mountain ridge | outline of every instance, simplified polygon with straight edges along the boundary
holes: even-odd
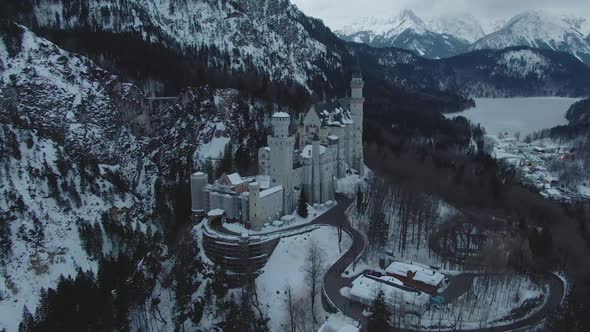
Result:
[[[411,50],[422,56],[429,58],[433,58],[444,57],[464,51],[468,46],[469,42],[461,38],[456,37],[447,33],[440,33],[432,31],[423,20],[416,16],[414,12],[410,10],[403,10],[395,19],[371,21],[366,27],[363,24],[347,26],[335,32],[338,36],[347,41],[361,42],[374,47],[396,47]]]
[[[414,23],[412,26],[395,26],[399,31],[392,30],[392,22],[397,22],[401,19],[386,19],[366,18],[358,23],[345,26],[337,31],[338,35],[345,40],[360,42],[376,47],[399,47],[411,50],[428,58],[444,58],[481,49],[499,49],[518,46],[526,46],[534,48],[544,48],[571,53],[581,61],[590,64],[590,39],[581,32],[587,19],[573,15],[554,15],[539,11],[530,11],[519,13],[504,23],[489,23],[484,25],[493,30],[486,34],[483,28],[484,23],[478,20],[468,13],[449,16],[431,17],[426,24],[411,11]],[[448,45],[433,44],[432,40],[435,40],[429,32],[436,33],[446,41]],[[404,34],[404,43],[386,36],[391,32],[398,36]],[[419,25],[421,34],[413,33]],[[424,44],[437,46],[429,49]],[[458,39],[465,42],[451,42]]]
[[[470,50],[487,49],[499,49],[514,46],[525,46],[549,49],[567,52],[572,54],[581,61],[586,63],[590,62],[590,45],[584,38],[581,32],[561,18],[548,15],[541,12],[526,12],[515,16],[501,29],[482,38],[470,46]]]

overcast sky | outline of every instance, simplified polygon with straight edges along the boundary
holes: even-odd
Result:
[[[566,12],[590,18],[590,0],[290,0],[308,15],[320,18],[330,27],[337,28],[344,24],[354,21],[356,17],[376,16],[380,17],[396,15],[404,8],[412,9],[418,16],[426,18],[443,14],[470,13],[481,19],[489,19],[493,20],[510,17],[520,12],[528,10],[539,10],[562,13]]]

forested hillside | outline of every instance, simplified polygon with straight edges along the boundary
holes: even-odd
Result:
[[[144,324],[181,324],[188,319],[195,325],[201,318],[188,303],[176,302],[172,298],[187,297],[198,291],[203,292],[213,267],[201,263],[197,253],[179,257],[177,247],[185,245],[198,252],[198,248],[179,235],[190,221],[188,175],[196,168],[208,169],[205,159],[216,151],[209,143],[216,140],[233,143],[220,146],[229,158],[229,163],[219,163],[228,170],[248,166],[264,136],[267,116],[274,104],[259,101],[236,90],[206,88],[187,88],[176,98],[158,106],[146,99],[140,90],[97,66],[87,58],[64,51],[17,24],[2,21],[0,25],[0,65],[2,69],[0,85],[0,141],[2,145],[0,180],[0,203],[2,263],[0,289],[2,316],[1,328],[15,330],[25,309],[38,321],[63,321],[67,305],[60,311],[46,311],[64,296],[67,289],[90,296],[77,298],[66,296],[72,305],[94,298],[109,299],[112,288],[100,283],[106,278],[125,294],[113,299],[114,307],[103,312],[85,312],[93,317],[109,315],[120,318],[104,326],[140,327]],[[57,287],[60,275],[64,275],[58,294],[42,290]],[[219,321],[210,316],[208,325]],[[40,325],[36,330],[46,330],[47,325]],[[38,307],[40,296],[44,307]]]

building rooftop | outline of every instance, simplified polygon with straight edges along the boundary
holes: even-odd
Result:
[[[340,102],[334,101],[330,101],[328,102],[321,102],[317,103],[313,106],[316,113],[320,119],[322,126],[342,126],[353,123],[352,119],[351,119],[349,110],[343,106]]]
[[[238,175],[240,174],[236,172],[228,175],[227,176],[232,185],[238,185],[243,183],[244,181],[240,175]]]
[[[386,272],[396,275],[407,277],[409,272],[414,273],[413,280],[425,283],[426,284],[434,286],[437,286],[444,280],[445,276],[438,272],[416,265],[407,263],[399,262],[393,262],[386,268]]]
[[[386,301],[393,305],[396,303],[391,303],[392,300],[397,299],[401,299],[406,303],[414,304],[418,306],[427,304],[429,302],[430,296],[423,292],[407,290],[403,288],[403,284],[395,278],[387,276],[383,276],[378,278],[371,278],[363,275],[356,278],[352,283],[352,287],[349,295],[358,297],[368,301],[373,301],[380,290],[383,290]]]
[[[222,209],[217,208],[215,209],[210,210],[207,214],[209,217],[221,216],[226,212]]]
[[[260,192],[260,198],[263,198],[272,194],[279,192],[283,190],[283,186],[281,185],[277,185],[279,186],[272,187],[268,189],[264,190]]]
[[[271,116],[279,118],[286,118],[290,117],[288,113],[284,112],[276,112]]]

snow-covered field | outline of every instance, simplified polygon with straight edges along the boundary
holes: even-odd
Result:
[[[476,107],[460,113],[450,114],[446,117],[464,116],[472,122],[481,124],[486,130],[488,134],[496,135],[501,132],[507,132],[511,134],[519,132],[524,136],[539,130],[556,126],[566,124],[565,113],[571,104],[572,104],[580,99],[574,98],[548,97],[536,97],[532,98],[475,98]]]
[[[314,240],[324,252],[324,268],[326,269],[339,259],[351,245],[351,238],[343,232],[341,250],[339,249],[337,228],[327,226],[323,226],[312,232],[282,239],[271,256],[262,273],[256,280],[259,299],[271,318],[270,327],[272,331],[282,331],[286,329],[285,325],[287,317],[285,288],[291,287],[295,299],[309,302],[309,287],[306,282],[304,270],[309,247]],[[321,325],[327,315],[322,309],[320,293],[318,292],[316,300],[316,313]]]

